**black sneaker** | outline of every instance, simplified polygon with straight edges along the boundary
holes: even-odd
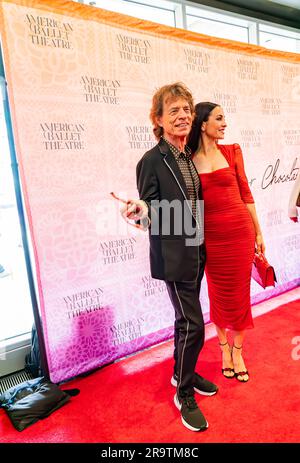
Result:
[[[194,372],[194,390],[198,393],[202,395],[211,396],[217,393],[218,389],[218,387],[213,383],[207,380],[198,374]],[[177,387],[177,381],[178,377],[174,374],[171,379],[171,384],[176,387]]]
[[[203,415],[201,411],[198,407],[197,403],[193,395],[188,396],[184,397],[178,397],[177,392],[174,397],[174,402],[176,406],[181,412],[181,416],[182,422],[189,430],[196,431],[203,431],[208,428],[208,423]]]

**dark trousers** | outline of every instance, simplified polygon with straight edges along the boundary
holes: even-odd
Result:
[[[182,396],[194,394],[193,384],[193,380],[195,369],[199,354],[203,346],[205,333],[203,316],[199,298],[201,282],[204,273],[205,257],[205,248],[203,244],[199,249],[200,257],[200,264],[199,273],[197,281],[189,282],[174,282],[166,281],[168,293],[175,311],[174,336],[174,372],[178,376],[177,385],[178,394]]]

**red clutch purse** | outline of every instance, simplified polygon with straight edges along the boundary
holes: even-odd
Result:
[[[275,282],[277,281],[274,269],[268,262],[266,258],[263,254],[259,254],[255,253],[252,268],[252,278],[259,284],[264,288],[271,286],[275,286]]]

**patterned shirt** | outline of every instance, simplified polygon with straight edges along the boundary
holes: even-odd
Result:
[[[185,145],[183,153],[179,149],[162,137],[163,139],[168,145],[178,164],[180,170],[184,179],[192,206],[192,211],[195,218],[199,218],[199,212],[196,206],[196,200],[199,199],[200,181],[199,176],[193,163],[191,159],[191,151],[188,145]]]

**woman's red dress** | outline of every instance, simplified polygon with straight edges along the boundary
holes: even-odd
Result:
[[[240,146],[237,143],[233,145],[217,145],[228,163],[228,167],[222,168],[210,173],[199,174],[202,186],[204,202],[204,232],[207,256],[205,272],[206,272],[210,305],[210,318],[219,328],[227,328],[239,331],[253,327],[253,322],[250,303],[250,289],[251,271],[255,246],[255,231],[253,222],[245,203],[254,203],[244,169],[243,158]]]

